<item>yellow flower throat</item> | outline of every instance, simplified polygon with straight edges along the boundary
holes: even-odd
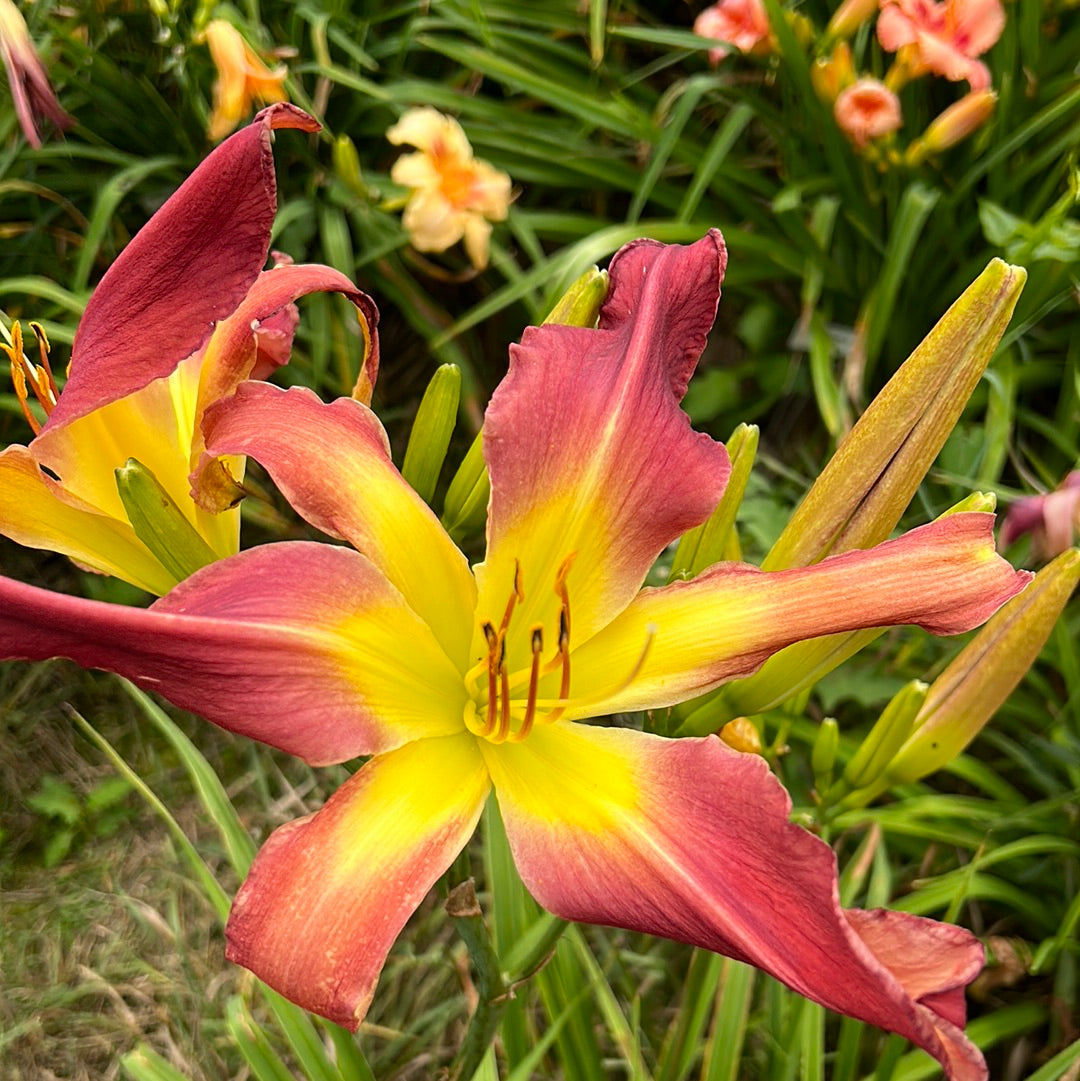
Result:
[[[535,723],[552,723],[561,716],[568,700],[570,687],[570,643],[571,623],[569,594],[566,579],[575,558],[575,551],[563,560],[555,574],[554,591],[560,602],[555,653],[546,663],[542,661],[544,646],[543,626],[537,623],[529,629],[530,663],[528,669],[510,673],[507,663],[507,637],[515,607],[525,599],[520,565],[516,559],[513,585],[499,627],[488,621],[480,624],[488,654],[466,674],[465,683],[470,696],[466,705],[465,724],[474,735],[496,743],[524,741]],[[537,699],[540,677],[561,670],[558,699],[545,701]],[[518,692],[527,686],[524,698]],[[541,714],[537,710],[541,707],[547,710]]]

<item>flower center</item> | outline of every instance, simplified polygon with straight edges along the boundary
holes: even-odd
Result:
[[[12,382],[23,413],[35,435],[39,433],[42,426],[29,407],[28,401],[30,390],[48,417],[57,402],[59,393],[48,360],[49,344],[45,330],[39,323],[31,321],[29,325],[38,342],[40,363],[36,365],[27,359],[23,350],[23,337],[19,321],[14,321],[11,327],[11,345],[0,344],[10,361]]]
[[[516,605],[525,600],[520,564],[515,560],[514,580],[503,616],[498,627],[487,621],[480,624],[488,654],[465,675],[465,683],[471,694],[466,706],[465,724],[473,734],[494,743],[519,742],[526,738],[535,723],[552,723],[565,711],[570,689],[570,601],[566,579],[577,552],[565,557],[555,574],[554,591],[559,603],[554,652],[544,663],[544,629],[541,623],[529,628],[529,663],[527,668],[511,672],[507,663],[507,637]],[[556,699],[543,700],[538,697],[540,678],[560,670],[559,694]]]

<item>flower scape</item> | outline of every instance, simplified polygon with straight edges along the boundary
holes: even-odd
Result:
[[[691,579],[642,588],[660,552],[712,513],[730,476],[725,447],[692,428],[680,404],[715,318],[728,254],[717,230],[687,247],[635,240],[611,259],[608,292],[595,327],[548,324],[527,329],[485,414],[482,447],[491,482],[485,559],[473,567],[392,463],[385,430],[368,404],[377,355],[373,303],[330,269],[280,266],[263,272],[273,194],[264,172],[272,128],[312,126],[299,110],[278,104],[224,144],[136,238],[101,285],[80,327],[71,376],[32,446],[6,452],[5,465],[34,496],[39,536],[12,525],[12,502],[2,504],[4,532],[120,576],[144,540],[119,507],[94,509],[76,485],[76,458],[47,458],[50,432],[69,438],[98,409],[117,409],[117,432],[143,431],[137,402],[180,399],[169,380],[192,380],[171,460],[191,481],[173,500],[213,551],[191,575],[154,571],[153,552],[139,554],[149,571],[126,575],[163,595],[146,609],[79,599],[0,577],[0,655],[9,660],[60,657],[117,673],[220,726],[321,765],[368,758],[319,812],[281,827],[265,843],[231,908],[227,954],[294,1002],[354,1030],[366,1014],[387,952],[411,913],[468,842],[493,791],[522,880],[540,904],[565,919],[622,927],[690,943],[757,966],[815,1002],[902,1035],[933,1055],[952,1079],[985,1078],[983,1056],[964,1034],[964,988],[983,967],[983,947],[967,930],[906,913],[840,907],[835,856],[827,844],[789,820],[791,801],[763,758],[731,749],[716,737],[666,739],[609,720],[666,708],[751,672],[788,644],[839,631],[908,623],[945,635],[977,627],[1029,581],[994,552],[991,514],[957,513],[875,546],[801,568],[764,572],[741,562],[718,562]],[[296,297],[315,288],[343,292],[360,310],[368,361],[355,396],[325,403],[310,391],[254,381],[261,332],[271,332],[276,363],[287,359]],[[223,509],[219,490],[248,457],[258,461],[306,521],[346,545],[286,540],[237,552],[234,520],[219,536],[201,524]],[[215,245],[225,289],[213,297],[158,271],[179,219],[189,223],[193,257]],[[144,348],[125,356],[96,327],[131,300],[132,281],[162,282],[146,313]],[[103,558],[59,540],[78,513],[104,519]],[[236,206],[236,232],[216,228],[222,198],[251,189],[260,213]],[[227,336],[225,376],[209,360]]]

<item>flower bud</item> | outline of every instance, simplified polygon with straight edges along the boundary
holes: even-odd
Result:
[[[430,503],[436,487],[456,421],[461,387],[461,371],[455,364],[444,364],[437,369],[426,390],[416,414],[401,471],[403,477],[425,501]]]
[[[825,34],[827,39],[836,38],[849,38],[878,11],[879,0],[845,0],[834,13],[826,28]]]
[[[177,581],[182,581],[199,569],[215,561],[217,556],[149,469],[132,457],[125,464],[114,471],[118,493],[136,536]]]
[[[811,766],[816,788],[822,793],[831,783],[836,758],[839,745],[839,727],[835,718],[824,718],[818,728],[811,752]]]
[[[762,743],[760,735],[755,725],[746,717],[739,717],[731,720],[722,727],[719,733],[721,740],[730,747],[742,753],[751,753],[760,754],[762,750]]]
[[[554,305],[543,321],[546,324],[557,324],[581,327],[595,327],[600,307],[606,298],[608,287],[608,274],[594,266],[581,275]]]
[[[927,157],[950,148],[966,138],[985,123],[992,113],[996,104],[997,96],[992,90],[978,90],[970,92],[945,110],[929,124],[925,132],[910,145],[905,156],[907,164],[913,166],[921,164]]]
[[[843,779],[850,788],[859,789],[868,786],[886,770],[910,734],[917,714],[927,695],[929,685],[914,679],[892,698],[869,733],[844,770]]]
[[[836,46],[829,57],[819,57],[810,68],[811,81],[820,99],[827,104],[832,105],[842,91],[855,82],[855,70],[850,47],[847,42],[841,41]]]
[[[800,504],[761,566],[767,570],[809,565],[831,554],[875,545],[889,536],[957,421],[969,397],[981,377],[1009,321],[1027,276],[1025,270],[994,258],[979,277],[950,308],[865,411]]]
[[[490,480],[482,452],[482,431],[475,438],[447,489],[441,521],[449,534],[457,540],[482,526],[490,494]]]
[[[871,796],[892,784],[914,781],[946,765],[965,749],[1022,679],[1040,652],[1080,578],[1080,550],[1070,549],[1042,569],[1023,592],[1008,602],[986,623],[932,685],[914,722],[913,732],[900,749]]]
[[[364,181],[359,158],[355,145],[348,135],[342,134],[335,139],[332,152],[334,170],[337,176],[353,194],[365,200],[369,197],[368,189]]]

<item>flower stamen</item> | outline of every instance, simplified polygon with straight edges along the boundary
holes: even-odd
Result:
[[[59,394],[48,359],[49,343],[44,327],[35,321],[28,323],[38,342],[40,363],[35,365],[26,358],[23,348],[23,336],[19,321],[13,321],[11,328],[12,345],[0,344],[10,361],[12,382],[23,414],[35,435],[39,433],[42,426],[28,406],[29,390],[33,391],[34,396],[48,417],[57,402]]]
[[[532,658],[525,715],[520,728],[516,733],[507,735],[507,739],[512,742],[521,742],[527,737],[531,730],[535,719],[541,654],[543,650],[543,634],[541,625],[535,625],[531,633],[531,646]]]

